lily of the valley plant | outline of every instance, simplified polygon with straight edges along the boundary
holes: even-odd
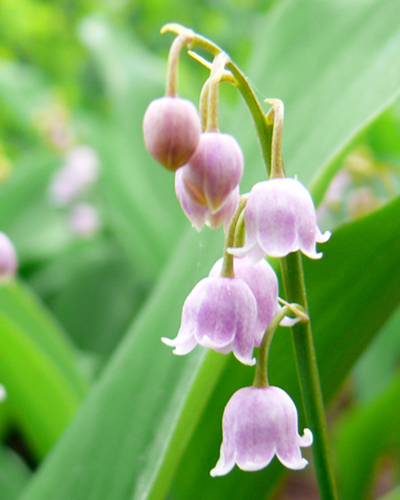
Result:
[[[309,463],[302,457],[301,448],[317,443],[314,459],[322,499],[335,499],[336,495],[327,449],[326,426],[313,346],[299,251],[314,260],[322,257],[315,244],[328,241],[330,232],[322,233],[317,225],[314,205],[308,190],[296,179],[286,178],[281,153],[283,118],[283,103],[278,99],[269,99],[270,109],[265,114],[243,74],[222,50],[210,41],[179,25],[173,24],[164,26],[162,32],[170,31],[177,35],[171,47],[168,62],[166,95],[150,104],[145,115],[143,125],[145,143],[151,155],[168,170],[174,172],[176,193],[183,210],[197,231],[201,231],[206,224],[212,229],[224,226],[225,240],[222,258],[215,263],[208,276],[197,284],[187,298],[183,306],[181,326],[175,339],[161,338],[164,343],[174,348],[174,354],[185,355],[200,346],[225,354],[232,352],[239,362],[256,367],[253,386],[238,390],[226,405],[223,417],[223,439],[219,460],[210,475],[217,476],[228,474],[235,465],[248,472],[265,468],[275,456],[289,469],[302,469]],[[244,157],[236,139],[218,129],[218,88],[221,81],[228,81],[237,87],[248,105],[253,118],[269,176],[255,185],[249,194],[239,195],[239,187],[244,167]],[[294,328],[294,345],[306,344],[308,354],[299,367],[308,427],[299,435],[297,409],[289,395],[280,388],[269,386],[267,372],[269,347],[278,324]],[[205,83],[201,94],[199,112],[192,103],[179,97],[177,91],[177,73],[179,56],[184,45],[188,47],[192,56],[210,69],[210,76]],[[280,258],[287,302],[279,299],[278,278],[265,256]],[[212,65],[192,51],[198,46],[213,55]],[[296,283],[297,297],[291,296],[291,283]],[[255,348],[259,348],[256,362]]]

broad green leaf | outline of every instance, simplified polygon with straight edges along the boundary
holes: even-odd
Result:
[[[398,450],[400,443],[399,429],[400,425],[400,415],[398,407],[398,403],[400,396],[400,373],[375,398],[360,406],[353,408],[338,424],[335,437],[334,447],[337,465],[340,476],[340,483],[341,499],[346,500],[369,498],[370,488],[376,461],[385,450]]]
[[[31,476],[31,472],[28,468],[15,453],[3,446],[0,446],[0,491],[2,500],[16,500],[27,484]]]
[[[398,333],[400,329],[400,309],[398,309],[369,347],[355,367],[353,373],[353,382],[355,387],[356,395],[358,400],[365,401],[373,397],[390,382],[396,370],[398,358],[400,350],[400,341]]]
[[[0,379],[7,389],[7,403],[10,408],[10,419],[29,444],[34,455],[38,458],[42,458],[58,438],[75,413],[79,404],[87,390],[87,384],[78,367],[70,345],[57,326],[33,296],[19,284],[11,284],[0,287]]]
[[[319,262],[303,259],[307,285],[309,304],[318,362],[325,401],[329,402],[357,359],[400,301],[398,278],[400,271],[400,228],[398,222],[400,215],[400,198],[385,208],[363,219],[348,224],[337,230],[323,247],[324,256]],[[195,498],[217,499],[225,496],[250,500],[272,492],[284,468],[275,460],[266,470],[254,473],[245,473],[236,469],[224,478],[209,478],[209,471],[215,464],[218,458],[218,444],[221,440],[221,420],[224,406],[236,389],[252,383],[252,371],[231,360],[227,366],[205,413],[177,472],[173,488],[174,498],[183,500],[188,491],[196,492]],[[284,388],[296,402],[297,406],[301,411],[301,402],[289,331],[282,328],[276,335],[272,344],[269,368],[271,384]],[[301,426],[305,425],[302,419]]]
[[[400,3],[395,0],[361,2],[357,1],[329,1],[309,0],[300,2],[295,0],[280,3],[267,24],[261,23],[255,39],[256,51],[247,73],[261,96],[281,98],[285,105],[285,118],[283,142],[283,156],[288,176],[298,175],[299,179],[308,186],[311,180],[315,203],[319,203],[330,181],[339,167],[344,153],[360,131],[397,99],[399,92],[400,70],[400,35],[398,21],[400,14]],[[261,168],[260,153],[255,148],[250,121],[245,126],[243,110],[234,124],[234,131],[245,150],[247,166],[246,190],[257,180],[263,180],[257,165]]]
[[[83,404],[78,414],[54,449],[51,458],[46,461],[22,498],[28,499],[48,497],[54,499],[111,499],[146,498],[167,453],[172,473],[178,459],[199,417],[196,406],[183,407],[187,396],[201,406],[205,404],[220,370],[227,359],[224,355],[208,354],[201,348],[184,357],[173,356],[170,349],[159,341],[161,336],[174,337],[178,331],[182,304],[186,296],[195,283],[208,272],[216,258],[215,251],[222,244],[221,234],[209,231],[197,236],[188,228],[187,234],[178,242],[175,254],[152,296]],[[167,477],[164,484],[157,483],[163,492],[167,492],[168,482]],[[178,445],[179,452],[167,446],[171,440]],[[174,434],[175,429],[183,430],[185,434]],[[195,392],[190,392],[194,384]]]

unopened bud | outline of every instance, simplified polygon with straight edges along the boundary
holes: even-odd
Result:
[[[143,122],[143,129],[145,144],[150,154],[163,166],[170,171],[176,171],[178,168],[187,163],[195,151],[199,142],[201,133],[201,125],[197,110],[193,104],[189,101],[178,97],[162,97],[151,102],[146,111]]]
[[[183,176],[183,181],[188,192],[194,201],[202,205],[208,205],[213,214],[223,206],[231,192],[237,187],[242,177],[244,161],[241,149],[234,137],[228,134],[213,132],[202,134],[199,145],[195,153],[185,168]]]

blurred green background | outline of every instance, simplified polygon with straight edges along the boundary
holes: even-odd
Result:
[[[319,0],[115,1],[0,0],[0,229],[12,239],[19,257],[18,281],[0,288],[0,380],[7,388],[8,400],[0,406],[0,500],[100,500],[214,498],[266,498],[302,500],[318,498],[312,465],[305,472],[285,475],[276,460],[266,471],[246,474],[236,470],[224,479],[209,479],[208,473],[218,458],[223,407],[234,390],[252,382],[252,371],[239,366],[231,359],[198,349],[186,359],[177,359],[159,340],[160,336],[174,337],[179,325],[181,305],[194,284],[206,275],[221,252],[222,234],[205,229],[199,236],[190,227],[175,198],[173,176],[162,170],[145,151],[140,126],[148,102],[163,94],[167,54],[173,36],[158,34],[163,23],[178,22],[208,37],[224,48],[247,74],[259,98],[282,97],[286,106],[284,153],[288,173],[309,185],[317,205],[321,228],[334,231],[321,263],[306,262],[306,274],[322,379],[332,433],[334,462],[343,499],[377,498],[394,489],[388,499],[398,499],[400,429],[399,414],[399,273],[400,111],[399,6],[395,0]],[[247,159],[242,192],[266,177],[249,114],[233,89],[221,86],[221,129],[236,134]],[[99,166],[99,177],[73,203],[60,206],[51,202],[50,189],[57,173],[67,164],[70,151],[89,146]],[[285,388],[297,403],[303,428],[304,422],[288,332],[281,331],[274,342],[270,369],[272,382]],[[180,65],[180,94],[196,102],[208,72],[184,53]],[[82,235],[71,222],[74,207],[81,202],[94,208],[99,226]]]

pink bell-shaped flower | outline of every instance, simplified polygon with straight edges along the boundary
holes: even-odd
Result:
[[[238,390],[229,401],[224,411],[223,420],[223,441],[221,447],[219,461],[211,472],[211,476],[220,476],[229,473],[236,463],[240,469],[247,471],[255,471],[265,468],[271,461],[275,454],[279,460],[285,467],[295,470],[303,469],[309,463],[302,456],[300,447],[309,447],[312,443],[312,432],[306,428],[302,437],[298,434],[298,414],[294,403],[287,393],[278,387],[248,387]]]
[[[241,362],[248,365],[255,365],[255,360],[252,356],[254,345],[254,337],[257,318],[257,304],[253,294],[245,282],[237,278],[217,277],[207,277],[200,281],[194,288],[187,298],[183,306],[181,326],[176,338],[172,340],[164,337],[161,341],[170,346],[175,347],[174,354],[183,355],[193,350],[197,344],[214,350],[218,352],[226,354],[232,351],[237,359]]]
[[[14,277],[17,269],[18,264],[16,252],[14,246],[8,237],[4,233],[0,232],[0,283],[8,282]]]
[[[176,171],[175,178],[175,189],[177,197],[181,205],[183,210],[190,221],[197,231],[200,232],[205,224],[209,226],[213,229],[216,229],[223,224],[225,229],[226,230],[239,202],[239,187],[237,186],[229,195],[223,206],[213,214],[207,205],[202,205],[193,200],[189,193],[187,191],[183,179],[183,173],[187,167],[185,166]]]
[[[185,167],[182,176],[186,191],[193,201],[201,205],[207,205],[213,213],[217,212],[225,203],[231,192],[239,185],[243,172],[244,161],[241,149],[234,137],[230,135],[217,132],[206,132],[201,135],[199,143],[195,153]]]
[[[201,131],[201,124],[196,107],[188,100],[177,97],[164,96],[151,102],[145,113],[143,123],[143,129],[145,144],[150,154],[165,168],[170,171],[176,171],[176,169],[187,163],[195,151],[200,139]]]
[[[234,258],[234,269],[235,277],[244,281],[250,288],[257,302],[257,321],[255,331],[255,346],[259,347],[261,343],[264,333],[273,317],[281,307],[278,301],[278,280],[274,271],[268,262],[263,259],[255,265],[250,264],[248,259]],[[220,276],[224,259],[220,259],[214,265],[210,272],[210,276]],[[297,320],[286,317],[279,323],[283,326],[292,326]]]
[[[294,251],[300,250],[309,257],[315,259],[320,258],[322,253],[316,253],[316,243],[326,242],[330,236],[329,230],[323,234],[317,226],[315,210],[311,196],[305,187],[298,180],[287,178],[277,178],[257,183],[251,190],[244,213],[246,229],[246,242],[243,248],[233,248],[229,250],[232,254],[240,257],[245,255],[254,263],[260,261],[266,254],[272,257],[283,257]]]

